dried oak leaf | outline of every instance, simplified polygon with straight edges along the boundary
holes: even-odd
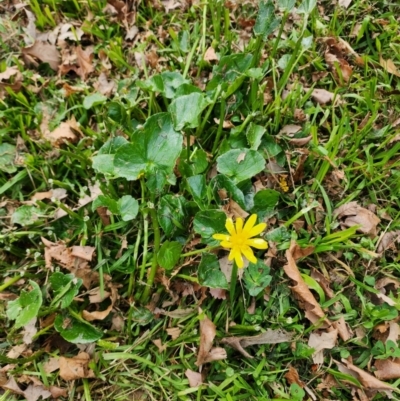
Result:
[[[244,356],[248,358],[253,358],[244,348],[255,345],[266,344],[274,344],[291,341],[293,337],[293,333],[289,333],[283,330],[277,330],[267,329],[266,332],[260,334],[255,336],[249,336],[227,337],[221,340],[221,342],[235,349],[239,352]]]
[[[355,200],[351,202],[347,203],[334,210],[333,214],[340,220],[341,226],[346,228],[354,226],[358,226],[357,231],[361,232],[368,235],[373,238],[377,236],[377,226],[380,222],[380,220],[374,213],[367,209],[360,206]]]
[[[188,378],[189,384],[189,385],[191,388],[200,386],[203,382],[201,373],[195,372],[189,369],[188,368],[185,372],[185,376]]]
[[[332,349],[336,345],[338,333],[338,330],[332,330],[328,332],[316,333],[314,332],[310,334],[309,340],[307,345],[315,350],[312,356],[314,363],[321,365],[324,361],[323,356],[323,349]]]
[[[199,366],[203,365],[203,364],[217,360],[226,359],[227,355],[225,350],[221,348],[212,348],[214,338],[216,334],[216,327],[212,321],[205,315],[200,321],[200,342],[196,365]],[[199,311],[201,314],[201,310],[199,307]]]
[[[298,385],[303,388],[304,386],[304,382],[301,381],[299,375],[298,371],[292,366],[290,364],[288,372],[284,375],[284,376],[290,385],[294,383]]]
[[[90,360],[90,356],[85,352],[80,352],[77,356],[70,358],[60,357],[60,377],[64,380],[69,381],[78,379],[83,378],[94,378],[94,372],[88,368],[88,364]]]
[[[374,373],[377,378],[381,380],[387,380],[400,378],[400,358],[394,358],[396,359],[376,360],[374,365],[377,370]]]
[[[305,315],[313,324],[321,320],[325,323],[326,326],[330,326],[331,322],[326,317],[324,312],[305,282],[300,273],[296,264],[296,259],[306,256],[314,251],[312,246],[304,249],[300,248],[295,241],[292,241],[290,247],[286,252],[287,263],[283,268],[288,277],[296,283],[294,286],[290,287],[301,306],[305,311]]]
[[[59,66],[61,61],[60,54],[55,45],[46,42],[40,41],[35,41],[33,45],[22,49],[22,53],[25,55],[34,57],[38,59],[44,63],[48,63],[54,71],[58,71]]]

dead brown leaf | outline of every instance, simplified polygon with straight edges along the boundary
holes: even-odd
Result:
[[[231,337],[227,337],[221,340],[221,343],[224,343],[240,352],[242,355],[248,358],[253,358],[244,348],[255,345],[266,344],[274,344],[291,341],[293,338],[293,333],[289,333],[283,330],[277,330],[267,329],[266,332],[260,334],[255,336],[247,336]]]
[[[48,399],[53,394],[51,390],[46,388],[39,380],[33,377],[27,377],[27,381],[32,381],[25,390],[21,390],[21,389],[18,385],[13,377],[10,377],[6,383],[0,385],[4,390],[8,390],[14,393],[22,396],[28,401],[36,401],[40,399]]]
[[[180,336],[181,332],[181,329],[177,327],[173,327],[171,328],[167,328],[166,331],[171,337],[172,340],[176,340]]]
[[[279,132],[278,135],[287,135],[292,137],[295,134],[300,131],[301,131],[302,127],[300,125],[296,125],[290,124],[289,125],[285,125]]]
[[[340,337],[343,341],[347,341],[351,338],[353,337],[353,333],[348,327],[343,316],[341,316],[339,320],[333,322],[333,327],[338,330],[338,333]]]
[[[88,321],[101,320],[103,320],[109,315],[113,308],[118,298],[118,293],[117,288],[111,285],[110,286],[111,296],[110,298],[111,302],[110,304],[105,310],[101,311],[96,311],[90,312],[92,311],[83,310],[82,315],[83,318]]]
[[[200,386],[203,382],[201,373],[195,372],[189,369],[188,368],[185,372],[185,376],[187,377],[189,381],[189,385],[191,388]]]
[[[62,188],[56,188],[49,191],[43,192],[38,192],[34,194],[31,198],[32,201],[48,199],[52,199],[53,198],[59,200],[63,199],[67,197],[67,190]]]
[[[61,61],[60,54],[55,45],[46,42],[40,41],[35,41],[33,45],[29,47],[22,49],[22,55],[35,57],[44,63],[48,63],[54,71],[58,71],[59,66]],[[31,57],[28,58],[31,60]]]
[[[398,77],[400,77],[400,72],[394,63],[391,59],[385,60],[381,55],[380,57],[380,65],[388,72]]]
[[[340,372],[347,374],[349,374],[357,379],[362,385],[366,390],[379,391],[389,392],[390,395],[394,388],[388,384],[381,381],[376,378],[370,374],[364,371],[346,360],[342,359],[343,364],[337,361],[334,361],[337,365]]]
[[[340,99],[339,95],[335,97],[335,94],[324,89],[314,89],[311,94],[311,98],[317,102],[318,104],[323,105],[330,103],[336,98],[336,99]]]
[[[112,323],[111,330],[115,330],[119,332],[123,331],[124,327],[124,319],[120,314],[116,313],[114,313],[112,319]]]
[[[3,89],[7,87],[11,89],[15,92],[17,92],[21,89],[22,85],[22,81],[23,77],[18,68],[13,66],[14,67],[7,67],[5,71],[1,73],[0,74],[0,97],[4,96],[3,95]]]
[[[165,351],[167,348],[167,347],[164,343],[163,345],[161,339],[156,339],[152,341],[157,347],[159,352],[161,353]]]
[[[400,358],[394,358],[393,360],[389,359],[383,360],[376,360],[374,364],[375,368],[377,369],[374,373],[377,378],[381,380],[388,380],[400,378]]]
[[[33,338],[34,336],[37,332],[36,326],[37,318],[35,317],[26,325],[24,326],[23,335],[23,342],[28,345],[32,343],[33,342]]]
[[[300,147],[304,146],[309,143],[312,139],[312,136],[306,136],[308,137],[298,138],[293,138],[288,140],[288,144],[289,142],[291,145]]]
[[[234,127],[234,125],[231,121],[227,120],[224,120],[222,124],[223,124],[223,128],[225,129],[229,129]],[[216,118],[214,118],[214,122],[217,124],[221,123],[220,122],[220,119]]]
[[[42,365],[45,373],[49,374],[59,369],[60,365],[60,362],[58,357],[52,357]]]
[[[324,349],[332,349],[336,345],[338,333],[338,330],[330,330],[332,331],[319,333],[314,332],[310,334],[309,340],[307,345],[315,350],[312,356],[314,363],[321,365],[324,361],[323,352]]]
[[[303,388],[304,386],[304,382],[301,381],[299,375],[298,371],[292,366],[290,364],[288,372],[283,376],[287,379],[287,380],[289,384],[293,384],[294,383],[298,385]]]
[[[109,96],[113,94],[116,90],[116,85],[114,81],[112,80],[108,81],[107,76],[103,71],[99,76],[97,82],[95,82],[93,86],[99,92],[105,96]]]
[[[325,60],[328,66],[336,80],[340,82],[342,77],[345,83],[349,82],[350,78],[352,74],[352,68],[348,62],[344,57],[342,50],[342,48],[335,38],[331,37],[326,40],[327,47],[324,56],[325,56]],[[339,74],[338,69],[340,72]]]
[[[9,301],[14,300],[19,297],[15,294],[10,292],[0,292],[0,300],[3,301]]]
[[[303,249],[299,247],[295,241],[292,241],[290,247],[286,252],[287,263],[283,268],[288,277],[296,283],[294,286],[290,287],[298,301],[302,309],[304,309],[306,317],[314,324],[320,320],[329,326],[331,323],[326,317],[324,312],[319,304],[305,283],[299,271],[295,261],[299,258],[311,253],[313,249],[310,247]]]
[[[321,273],[317,270],[313,268],[311,270],[311,278],[312,278],[318,282],[323,290],[326,296],[330,299],[334,297],[334,293],[330,287],[330,281]]]
[[[226,290],[224,289],[214,288],[210,288],[209,291],[211,296],[216,299],[226,299]]]
[[[209,62],[212,61],[218,61],[218,58],[213,47],[208,47],[204,55],[204,60]]]
[[[25,344],[14,345],[7,353],[6,356],[9,358],[15,359],[17,358],[23,353],[27,350],[27,345]]]
[[[42,133],[45,139],[49,140],[55,147],[59,147],[66,142],[70,142],[75,143],[78,139],[78,135],[82,133],[75,119],[72,119],[61,123],[55,130],[51,132],[47,131]]]
[[[391,231],[384,233],[379,242],[379,244],[377,248],[377,253],[381,253],[388,249],[396,250],[395,244],[400,242],[400,230],[393,230],[395,231]]]
[[[220,348],[212,348],[214,338],[216,334],[216,327],[212,321],[205,315],[200,321],[200,342],[196,365],[199,366],[212,361],[224,359],[227,357],[225,349]],[[201,313],[201,309],[199,307],[199,313]]]
[[[333,214],[340,220],[342,228],[352,227],[358,225],[357,231],[361,232],[370,236],[373,238],[377,236],[377,225],[379,224],[380,220],[373,212],[358,205],[359,204],[355,201],[347,203],[334,210]]]
[[[75,72],[82,80],[86,81],[89,75],[94,71],[94,67],[92,63],[93,55],[93,47],[87,47],[84,51],[81,46],[77,46],[79,47],[73,48],[73,47],[65,49],[62,56],[62,63],[59,68],[61,76],[67,74],[71,71]]]
[[[194,312],[194,308],[176,309],[172,311],[167,311],[163,309],[157,308],[154,309],[154,314],[159,314],[178,319],[180,318],[184,318],[188,316]]]
[[[226,213],[227,217],[236,219],[238,217],[245,219],[249,216],[249,213],[242,209],[239,204],[231,199],[229,199],[228,203],[225,204],[222,209]]]
[[[78,379],[83,378],[90,378],[94,377],[94,372],[88,368],[88,364],[90,360],[90,356],[85,352],[80,352],[77,356],[70,358],[60,356],[60,377],[64,380],[69,381]]]

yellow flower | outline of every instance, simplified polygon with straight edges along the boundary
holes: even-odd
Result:
[[[257,214],[252,214],[243,227],[243,218],[236,218],[236,228],[231,218],[228,218],[226,222],[226,228],[229,234],[214,234],[212,238],[221,241],[220,246],[230,249],[230,253],[228,259],[231,260],[235,259],[238,268],[243,268],[244,264],[242,255],[246,257],[251,263],[256,263],[257,260],[251,247],[258,249],[268,249],[268,243],[264,240],[260,238],[253,238],[261,233],[266,228],[266,224],[262,223],[255,225],[257,219]]]

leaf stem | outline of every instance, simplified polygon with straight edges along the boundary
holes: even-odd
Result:
[[[158,222],[156,210],[154,208],[150,208],[149,213],[151,217],[153,227],[154,237],[154,245],[152,262],[150,272],[148,276],[147,282],[141,298],[141,301],[143,304],[147,302],[150,294],[151,288],[154,282],[154,280],[157,270],[158,264],[157,260],[157,256],[160,246],[160,241],[161,237],[160,232],[160,228]]]
[[[235,291],[237,282],[238,268],[235,260],[233,263],[231,275],[230,290],[230,298],[231,304],[235,299]]]
[[[0,292],[1,292],[8,288],[8,287],[12,285],[19,280],[23,278],[24,277],[20,275],[16,275],[18,276],[15,276],[10,279],[2,285],[0,287]]]

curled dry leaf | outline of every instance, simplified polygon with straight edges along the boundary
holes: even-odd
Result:
[[[110,313],[111,312],[116,301],[117,301],[118,295],[117,289],[113,286],[111,284],[110,288],[111,292],[111,298],[110,296],[111,302],[110,304],[105,310],[101,311],[95,311],[91,312],[84,310],[83,309],[82,316],[83,318],[88,321],[100,320],[104,320]]]
[[[285,125],[279,132],[278,135],[285,135],[292,136],[298,132],[301,131],[302,127],[300,125],[296,125],[290,124],[289,125]]]
[[[385,60],[381,55],[380,57],[380,65],[388,72],[396,76],[400,77],[400,72],[394,63],[391,59]]]
[[[61,61],[60,54],[55,45],[46,42],[40,41],[35,41],[33,45],[29,47],[22,49],[22,53],[25,55],[34,57],[38,59],[44,63],[48,63],[54,71],[58,71],[59,66]]]
[[[61,200],[67,197],[67,190],[62,188],[56,188],[46,192],[38,192],[34,194],[31,198],[32,201],[40,200],[39,201],[46,199],[50,199],[55,198],[53,199]]]
[[[73,119],[61,123],[56,129],[51,132],[47,131],[43,133],[44,138],[50,141],[55,147],[59,147],[66,142],[70,142],[75,143],[78,139],[78,135],[83,135],[74,117]]]
[[[196,365],[199,366],[212,361],[224,359],[227,357],[225,349],[219,348],[212,348],[214,338],[216,334],[216,327],[212,321],[206,316],[200,321],[200,342]],[[199,311],[201,314],[201,310],[199,307]]]
[[[355,200],[351,202],[347,203],[334,210],[333,214],[340,220],[342,228],[346,228],[354,226],[358,226],[357,231],[361,232],[370,236],[373,238],[377,236],[377,226],[380,222],[380,220],[374,213],[367,209],[360,206]]]
[[[364,371],[346,360],[342,359],[343,364],[337,361],[334,361],[337,365],[340,372],[351,375],[355,378],[360,382],[364,389],[368,390],[377,391],[385,391],[389,396],[394,389],[391,385],[386,383],[379,380],[370,374]]]
[[[312,139],[312,136],[306,136],[308,137],[300,138],[293,138],[287,141],[291,144],[291,145],[300,147],[304,146],[309,143]]]
[[[325,56],[325,60],[328,66],[336,80],[340,82],[342,77],[345,82],[348,83],[352,74],[352,68],[345,58],[342,51],[342,47],[335,38],[331,37],[326,40],[327,47],[324,56]],[[338,71],[338,70],[340,70],[340,75]]]
[[[323,357],[323,349],[332,349],[336,345],[338,333],[338,330],[330,330],[332,331],[319,333],[314,332],[309,336],[308,346],[314,349],[314,352],[312,356],[314,363],[318,364],[322,364],[324,362]]]
[[[94,378],[94,372],[88,368],[88,364],[90,360],[90,356],[85,352],[80,352],[78,355],[72,358],[60,357],[60,377],[64,380],[69,381],[78,379],[83,378]]]
[[[249,213],[242,209],[239,204],[231,199],[230,198],[227,204],[223,206],[223,210],[229,218],[235,218],[240,217],[244,219],[246,219],[249,215]]]
[[[209,47],[206,51],[204,55],[204,60],[207,61],[218,61],[218,58],[213,47]]]
[[[334,322],[333,321],[333,326],[336,330],[337,329],[339,336],[343,341],[347,341],[351,338],[353,337],[353,333],[348,327],[345,321],[343,316],[341,316],[340,319]]]
[[[381,253],[388,249],[396,250],[395,245],[396,243],[400,243],[400,230],[393,230],[395,231],[390,231],[385,233],[381,238],[378,245],[377,250],[378,253]]]
[[[326,326],[330,326],[331,322],[326,317],[324,312],[312,293],[303,280],[296,264],[296,259],[303,257],[312,252],[313,248],[309,247],[305,249],[300,248],[295,241],[292,241],[290,247],[286,252],[287,263],[284,267],[284,270],[288,277],[296,283],[294,286],[290,287],[301,306],[305,311],[305,315],[313,324],[321,320],[325,323]]]
[[[23,77],[17,67],[7,67],[5,71],[1,73],[0,74],[0,96],[3,92],[3,88],[7,87],[11,89],[15,92],[19,91],[21,89],[22,85],[22,81]]]
[[[400,378],[400,358],[394,358],[393,360],[389,359],[383,360],[376,360],[374,364],[375,368],[377,369],[374,373],[377,378],[381,380],[388,380]]]
[[[335,94],[324,89],[314,89],[311,94],[311,98],[317,102],[318,104],[323,105],[330,103],[335,99],[340,103],[340,99],[339,95],[335,96]],[[308,90],[308,87],[304,89]]]
[[[159,314],[178,319],[180,318],[184,318],[188,316],[194,312],[193,308],[178,309],[171,311],[167,311],[163,309],[157,308],[155,308],[153,313],[155,314]]]
[[[287,379],[287,380],[289,384],[293,384],[294,383],[298,385],[303,388],[304,386],[304,382],[301,381],[299,375],[298,371],[292,366],[290,364],[288,372],[283,376]]]
[[[244,348],[255,345],[266,344],[274,344],[291,341],[293,338],[293,333],[290,333],[283,330],[277,330],[267,329],[266,332],[260,334],[255,336],[247,336],[231,337],[227,337],[221,340],[221,342],[235,349],[239,352],[244,356],[248,358],[253,358]]]
[[[203,382],[201,373],[195,372],[189,369],[188,368],[185,372],[185,376],[188,378],[189,384],[189,385],[191,388],[200,386]]]

